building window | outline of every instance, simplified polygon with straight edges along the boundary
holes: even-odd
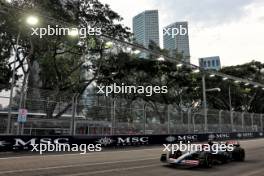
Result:
[[[216,60],[216,66],[219,66],[220,65],[219,60]]]
[[[215,67],[215,60],[212,60],[212,67]]]
[[[208,67],[211,67],[211,61],[210,60],[208,61],[207,62]]]
[[[203,62],[203,67],[207,67],[206,61]]]

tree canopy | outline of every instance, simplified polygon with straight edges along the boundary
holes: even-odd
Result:
[[[189,67],[177,67],[175,63],[164,61],[157,61],[155,55],[150,54],[147,59],[141,59],[138,55],[124,52],[122,44],[118,46],[114,46],[113,51],[105,47],[106,42],[95,36],[89,36],[82,38],[67,36],[46,36],[42,38],[30,35],[32,31],[28,25],[26,25],[25,20],[29,14],[33,14],[39,17],[40,23],[38,27],[56,26],[86,28],[89,26],[102,29],[102,34],[123,40],[130,41],[132,35],[127,28],[121,24],[122,18],[107,5],[102,4],[97,0],[63,1],[57,0],[13,0],[11,5],[1,1],[0,11],[1,15],[0,22],[0,46],[1,50],[0,55],[0,89],[7,89],[10,85],[10,79],[12,75],[12,66],[13,62],[9,59],[13,56],[16,60],[16,70],[22,70],[23,87],[28,81],[28,87],[43,90],[52,91],[48,95],[28,89],[27,95],[28,99],[39,99],[41,96],[50,101],[43,101],[46,111],[48,117],[53,117],[59,98],[64,97],[64,101],[68,103],[54,116],[58,117],[66,111],[71,105],[71,99],[75,93],[82,95],[89,85],[93,82],[100,84],[109,85],[114,82],[129,85],[150,85],[167,86],[168,90],[168,94],[155,94],[151,96],[146,96],[143,94],[125,94],[111,95],[117,97],[124,98],[131,101],[138,99],[142,99],[150,104],[155,108],[155,104],[158,103],[167,105],[172,104],[179,109],[186,108],[201,109],[202,103],[201,78],[201,74],[194,74]],[[262,89],[235,83],[228,81],[224,81],[219,77],[212,78],[206,77],[206,88],[212,88],[217,87],[221,88],[221,92],[207,94],[209,108],[229,110],[229,86],[231,91],[232,106],[233,110],[260,113],[264,113],[264,92]],[[264,83],[264,64],[259,62],[252,61],[246,64],[222,68],[220,72],[262,83]],[[152,42],[150,42],[149,49],[165,54],[169,52],[161,49]],[[178,53],[175,59],[181,60],[182,56]],[[35,105],[33,101],[26,105],[29,106]],[[17,72],[16,78],[18,79],[20,73]]]

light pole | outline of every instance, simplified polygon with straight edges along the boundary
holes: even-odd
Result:
[[[208,124],[207,109],[207,103],[206,96],[206,92],[211,92],[216,91],[220,92],[222,90],[219,88],[206,89],[205,76],[205,74],[203,74],[202,77],[202,82],[203,98],[203,103],[204,119],[204,131],[207,132],[208,132]]]
[[[232,105],[231,90],[230,82],[227,84],[229,84],[228,89],[228,93],[229,105],[230,117],[231,127],[232,133],[234,129],[233,118]],[[224,81],[229,79],[226,77],[223,78]],[[235,82],[237,82],[236,80]]]
[[[74,136],[76,131],[76,122],[75,118],[76,114],[76,110],[78,101],[79,94],[77,92],[72,98],[72,115],[71,120],[70,131],[70,135]]]
[[[229,94],[229,105],[230,115],[231,127],[233,133],[234,130],[234,122],[232,108],[231,92],[230,84],[229,86],[229,90],[228,88]]]
[[[18,48],[21,32],[20,28],[18,31],[18,34],[16,40],[15,55],[13,67],[14,67],[12,73],[12,79],[10,92],[9,103],[8,115],[7,126],[6,133],[9,134],[11,133],[11,129],[12,117],[12,113],[13,95],[15,81],[16,67],[16,62],[18,58]],[[38,22],[38,18],[34,16],[28,16],[27,20],[26,18],[26,23],[31,26],[33,26],[37,24]],[[21,91],[21,98],[23,94],[23,88]],[[20,102],[19,109],[21,105],[21,103]]]
[[[12,112],[13,97],[14,85],[15,83],[16,63],[18,56],[18,47],[20,36],[20,32],[21,34],[20,30],[19,30],[16,40],[15,54],[13,66],[12,77],[11,87],[9,101],[8,115],[7,126],[6,133],[9,134],[11,133],[10,128],[11,130],[12,113],[11,110]]]
[[[203,96],[203,103],[204,117],[204,131],[206,132],[208,131],[208,127],[207,120],[208,122],[207,115],[207,110],[206,95],[206,89],[205,78],[205,74],[203,74],[202,77],[202,82]]]

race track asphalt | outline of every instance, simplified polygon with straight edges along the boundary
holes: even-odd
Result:
[[[264,139],[259,139],[255,140],[241,141],[241,145],[246,149],[246,158],[245,162],[234,162],[223,165],[217,165],[210,169],[183,169],[171,167],[160,163],[159,159],[162,152],[163,147],[155,147],[131,149],[127,150],[106,151],[82,155],[74,153],[74,154],[35,155],[25,156],[5,156],[0,159],[0,175],[7,176],[11,176],[15,175],[22,176],[66,176],[88,176],[92,175],[95,176],[264,176]]]

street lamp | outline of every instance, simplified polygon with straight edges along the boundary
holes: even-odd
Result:
[[[193,69],[193,73],[199,73],[201,71],[199,69],[195,69],[194,71]]]
[[[136,50],[132,53],[137,54],[139,54],[141,51],[140,50]]]
[[[210,76],[211,78],[216,76],[214,75],[216,74],[211,74]]]
[[[7,124],[6,134],[10,134],[12,118],[12,112],[13,96],[15,80],[16,67],[16,63],[18,55],[18,48],[21,32],[19,28],[18,33],[16,40],[15,51],[14,49],[15,54],[13,66],[12,77],[11,87],[10,91],[9,104]],[[32,26],[36,25],[38,22],[39,21],[37,17],[33,16],[28,16],[27,20],[26,18],[26,23]],[[23,93],[23,89],[22,92],[20,93]]]
[[[34,26],[37,25],[39,21],[37,17],[35,16],[28,16],[26,20],[26,23],[30,25],[30,26]]]
[[[76,28],[74,28],[70,30],[68,34],[70,36],[75,37],[79,35],[78,29]]]
[[[162,57],[157,58],[158,61],[165,61],[164,57],[160,56]]]
[[[248,83],[243,84],[246,86],[247,86],[250,84]]]
[[[180,63],[176,65],[178,66],[176,67],[182,67],[184,65]]]
[[[109,49],[113,47],[114,43],[110,41],[109,41],[105,43],[105,49]]]
[[[211,92],[215,91],[220,92],[222,90],[219,88],[214,88],[210,89],[206,89],[206,92]]]

